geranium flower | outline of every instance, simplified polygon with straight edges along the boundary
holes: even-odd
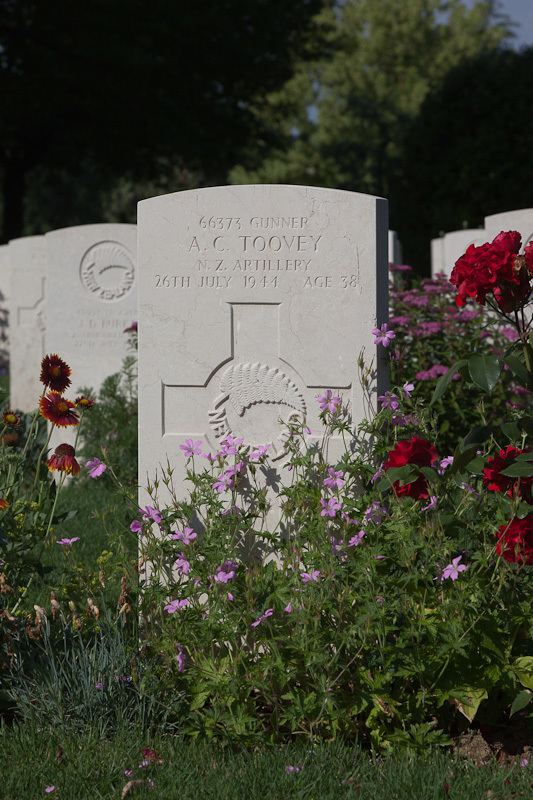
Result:
[[[255,628],[261,624],[268,618],[272,616],[274,612],[274,608],[269,608],[254,621],[251,625],[252,628]]]
[[[437,496],[430,496],[428,505],[422,507],[421,510],[425,512],[434,510],[437,508],[438,500]]]
[[[283,611],[288,614],[291,614],[293,610],[293,607],[291,603],[289,602],[286,607],[284,607]]]
[[[366,535],[366,531],[362,529],[356,534],[349,539],[348,544],[349,547],[355,547],[359,546],[363,539]]]
[[[326,411],[332,414],[336,414],[342,402],[340,396],[334,395],[332,389],[327,389],[323,395],[317,395],[316,398],[322,413]]]
[[[176,660],[178,664],[178,671],[181,673],[185,671],[185,649],[182,644],[176,642]]]
[[[232,435],[228,435],[222,441],[220,451],[221,455],[225,457],[229,455],[236,455],[239,447],[243,444],[245,438],[241,437],[233,437]]]
[[[225,560],[223,564],[217,567],[214,577],[214,582],[226,584],[235,577],[238,566],[236,563],[230,560]]]
[[[187,545],[191,544],[197,537],[196,532],[191,528],[186,525],[182,531],[176,531],[170,534],[169,538],[173,540],[177,540],[182,542],[182,544]]]
[[[17,427],[20,423],[21,419],[19,415],[14,412],[10,410],[6,410],[3,415],[3,420],[5,425],[11,427]]]
[[[83,395],[79,396],[75,399],[75,406],[83,410],[91,409],[95,404],[95,400],[89,397]]]
[[[374,345],[381,345],[384,347],[388,347],[395,338],[395,333],[391,330],[388,329],[387,323],[383,323],[379,328],[377,327],[372,329],[372,334],[374,338]]]
[[[138,533],[142,531],[142,526],[143,528],[142,522],[136,519],[131,522],[130,526],[130,530],[134,533]]]
[[[183,575],[188,575],[190,571],[190,562],[181,553],[173,564],[174,568],[178,572]]]
[[[453,465],[454,460],[454,456],[451,455],[444,458],[440,461],[438,470],[438,474],[442,476],[449,467]]]
[[[376,500],[374,500],[365,511],[363,517],[363,524],[372,523],[378,525],[380,524],[384,516],[387,516],[388,512],[386,507]]]
[[[496,534],[499,538],[496,547],[496,553],[510,563],[517,563],[525,565],[533,565],[533,514],[528,514],[524,519],[514,518],[510,522],[499,527]]]
[[[491,243],[486,243],[479,246],[470,245],[464,254],[457,261],[452,271],[450,281],[457,289],[456,305],[463,306],[468,298],[473,298],[481,305],[485,304],[487,295],[492,294],[499,308],[508,313],[521,307],[531,292],[531,279],[533,271],[533,250],[526,248],[525,256],[518,256],[521,244],[521,235],[516,231],[500,232]]]
[[[57,427],[63,427],[76,426],[79,422],[79,418],[74,410],[75,404],[55,392],[51,392],[40,398],[39,403],[40,415]]]
[[[405,382],[402,388],[402,389],[404,393],[407,397],[410,397],[415,388],[414,384],[409,382]]]
[[[169,614],[171,614],[190,606],[190,601],[187,597],[183,599],[176,599],[171,601],[166,605],[164,606],[164,610]]]
[[[58,446],[48,460],[48,468],[50,472],[57,471],[68,474],[77,475],[80,473],[80,466],[75,457],[75,449],[70,445],[65,443]]]
[[[315,569],[310,572],[301,572],[300,577],[303,583],[306,584],[312,582],[318,582],[321,574],[320,571]]]
[[[323,481],[323,485],[331,489],[336,489],[340,490],[345,484],[343,471],[336,471],[333,467],[329,467],[327,477]]]
[[[399,407],[399,402],[397,397],[394,393],[387,392],[386,394],[378,396],[378,401],[380,404],[382,409],[386,409],[397,410]]]
[[[449,579],[453,581],[457,580],[460,573],[465,571],[468,569],[467,565],[461,564],[462,556],[460,555],[453,559],[452,558],[452,562],[445,567],[442,572],[440,576],[439,580],[442,581]]]
[[[326,499],[320,498],[320,502],[322,509],[320,515],[324,517],[335,517],[337,512],[341,509],[343,505],[342,501],[338,501],[335,497]]]
[[[85,467],[89,472],[89,476],[94,479],[100,477],[107,469],[107,465],[99,459],[95,457],[96,458],[90,459],[86,462]]]
[[[410,439],[398,441],[392,451],[390,451],[384,464],[384,469],[386,470],[407,465],[424,466],[428,467],[439,458],[438,450],[427,440],[415,436]],[[426,499],[429,495],[429,489],[427,480],[425,476],[421,475],[411,482],[402,486],[399,481],[394,482],[393,489],[397,496],[407,496],[416,499]]]
[[[195,455],[202,455],[202,440],[197,440],[187,439],[185,443],[179,446],[187,458],[191,458]]]
[[[269,445],[261,445],[251,451],[250,456],[250,460],[253,462],[257,462],[264,458],[268,454]]]
[[[65,537],[61,539],[56,541],[56,543],[62,546],[70,547],[74,543],[78,541],[80,541],[80,537],[75,537],[67,538],[69,537]]]
[[[71,368],[67,365],[65,361],[56,354],[43,356],[41,364],[40,382],[53,391],[62,394],[70,385]]]
[[[487,463],[483,470],[483,481],[485,488],[491,491],[505,493],[511,498],[516,494],[525,501],[531,504],[533,503],[533,476],[527,476],[519,478],[506,476],[502,474],[505,469],[516,463],[517,456],[529,452],[529,450],[523,450],[510,445],[504,449],[500,449],[498,454],[487,459]]]
[[[160,524],[162,520],[162,516],[159,510],[149,505],[144,508],[140,509],[142,516],[146,519],[148,519],[157,524]]]

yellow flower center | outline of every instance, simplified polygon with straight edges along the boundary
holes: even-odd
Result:
[[[69,408],[68,404],[64,401],[60,401],[57,406],[58,411],[61,413],[65,413]]]
[[[15,424],[17,420],[17,417],[13,414],[6,414],[5,419],[6,423],[11,424]]]

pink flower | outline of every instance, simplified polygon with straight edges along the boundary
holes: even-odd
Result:
[[[381,345],[387,348],[395,337],[395,333],[391,330],[388,330],[388,325],[385,323],[383,323],[380,328],[376,328],[372,329],[372,334],[374,338],[374,345]]]
[[[283,609],[285,613],[290,614],[292,613],[293,609],[292,604],[289,602],[285,608]]]
[[[161,523],[162,519],[161,513],[158,510],[151,506],[148,505],[144,508],[140,509],[143,518],[150,520],[157,524]]]
[[[222,441],[222,445],[220,449],[220,453],[224,456],[232,455],[236,455],[239,447],[243,444],[244,440],[243,437],[233,437],[232,435],[228,435]]]
[[[409,382],[405,382],[402,388],[402,389],[406,396],[410,397],[415,388],[414,384]]]
[[[272,616],[274,612],[274,608],[269,608],[254,621],[251,625],[252,628],[255,628],[261,624],[268,618]]]
[[[164,607],[165,611],[169,614],[175,613],[177,611],[190,606],[190,601],[187,597],[183,599],[176,599],[171,601],[166,605]]]
[[[438,474],[442,476],[446,470],[452,465],[454,461],[454,457],[450,455],[444,458],[440,461],[438,470]]]
[[[399,402],[397,397],[394,393],[387,392],[386,394],[378,397],[378,401],[383,409],[387,409],[396,410],[399,408]]]
[[[176,642],[176,660],[178,664],[178,671],[181,673],[185,671],[185,650],[182,644]]]
[[[228,601],[233,601],[234,599],[234,595],[230,592],[228,592],[226,596]]]
[[[285,772],[288,774],[292,774],[301,772],[302,768],[301,766],[289,765],[288,764],[285,768]]]
[[[78,541],[80,541],[80,537],[73,537],[71,538],[63,538],[57,541],[56,543],[62,546],[66,546],[69,547],[74,543]]]
[[[362,529],[359,532],[349,539],[348,544],[349,547],[354,547],[359,546],[363,539],[366,535],[366,531]]]
[[[344,473],[341,471],[336,471],[333,467],[329,467],[327,477],[323,481],[323,485],[329,488],[334,489],[341,489],[345,484],[344,477]]]
[[[310,572],[301,572],[300,575],[302,582],[305,584],[312,582],[318,582],[321,574],[319,570],[313,570]]]
[[[420,511],[431,511],[436,509],[437,507],[438,500],[437,496],[430,496],[429,501],[427,505],[422,507]]]
[[[335,517],[337,512],[341,509],[343,505],[342,501],[338,501],[336,498],[332,497],[333,498],[326,499],[320,498],[320,502],[322,507],[321,513],[320,515],[324,517]]]
[[[174,567],[180,574],[184,575],[188,575],[190,571],[190,563],[181,553],[174,563]]]
[[[328,412],[334,414],[337,412],[341,404],[341,399],[338,395],[333,395],[333,391],[331,389],[327,389],[323,395],[317,395],[316,398],[320,408],[321,412]]]
[[[230,560],[226,560],[217,569],[214,576],[214,581],[216,582],[225,584],[232,580],[235,577],[238,566],[236,563]]]
[[[387,509],[380,502],[376,500],[371,503],[364,513],[363,518],[363,524],[367,524],[371,522],[379,526],[384,516],[388,515]]]
[[[107,465],[97,458],[87,460],[85,467],[89,472],[89,476],[94,479],[99,477],[107,470]]]
[[[467,565],[461,564],[462,556],[460,555],[453,559],[452,558],[452,562],[445,567],[442,572],[439,579],[443,581],[447,579],[454,581],[458,579],[460,573],[465,571],[468,569]]]
[[[250,456],[250,460],[254,462],[259,461],[267,455],[269,447],[269,445],[261,445],[251,451]]]
[[[202,455],[202,440],[197,440],[187,439],[184,444],[179,446],[187,458],[191,458],[197,455]]]
[[[182,531],[176,531],[170,534],[169,539],[181,541],[184,545],[188,545],[192,543],[197,537],[196,532],[191,528],[186,525]]]
[[[49,785],[45,787],[44,791],[46,794],[50,794],[55,792],[57,789],[57,787],[53,785]]]
[[[371,483],[373,484],[386,473],[384,473],[383,465],[381,465],[376,471],[372,477],[371,479]]]
[[[130,530],[134,533],[138,533],[142,531],[142,522],[136,519],[131,522],[130,526]]]

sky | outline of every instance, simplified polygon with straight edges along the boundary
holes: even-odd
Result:
[[[516,36],[515,41],[515,46],[519,47],[523,45],[533,45],[533,0],[500,0],[500,4],[501,10],[507,14],[515,22],[519,24],[515,31]]]

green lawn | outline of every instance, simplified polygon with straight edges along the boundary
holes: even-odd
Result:
[[[309,800],[430,800],[453,800],[518,800],[531,798],[531,768],[475,767],[441,753],[422,758],[398,757],[375,761],[358,749],[335,744],[314,748],[293,746],[254,753],[230,753],[202,743],[185,742],[178,737],[146,735],[130,729],[108,741],[95,734],[72,737],[58,730],[52,734],[22,727],[0,731],[0,798],[29,800],[45,797],[45,786],[55,786],[56,790],[48,796],[69,800],[117,800],[129,780],[140,780],[126,796],[183,800],[282,800],[286,798],[305,798]],[[141,767],[144,746],[153,748],[162,763]],[[286,766],[302,767],[299,773],[286,774]]]

